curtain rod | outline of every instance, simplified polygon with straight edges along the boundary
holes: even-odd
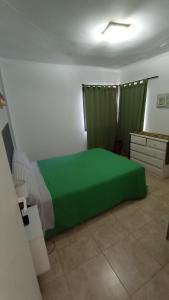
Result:
[[[123,85],[132,83],[145,80],[150,80],[159,78],[159,76],[158,75],[150,77],[137,80],[136,80],[129,82],[126,83],[122,83],[119,85]]]
[[[159,77],[158,75],[154,76],[151,77],[146,78],[144,78],[148,80],[160,78]]]
[[[82,84],[82,87],[87,86],[93,87],[96,86],[113,86],[111,87],[115,86],[118,86],[118,84],[92,84],[94,85],[88,84]]]
[[[91,87],[98,86],[112,86],[113,87],[122,85],[131,83],[139,81],[148,80],[156,79],[160,77],[157,75],[155,76],[150,77],[137,80],[125,83],[117,84],[107,84],[101,85],[103,84],[96,84],[92,85],[88,84],[82,84],[82,87],[87,86]]]

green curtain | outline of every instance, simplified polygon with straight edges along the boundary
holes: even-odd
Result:
[[[130,132],[139,131],[143,129],[144,116],[147,90],[147,86],[148,80],[143,80],[135,83],[133,82],[134,83],[125,84],[120,86],[120,92],[119,111],[118,130],[117,139],[118,141],[122,141],[123,148],[123,152],[128,155],[129,154],[130,140]]]
[[[116,135],[117,123],[117,86],[83,86],[84,106],[85,117],[86,121],[87,137],[87,141],[88,149],[98,147],[104,148],[112,151],[114,144]]]

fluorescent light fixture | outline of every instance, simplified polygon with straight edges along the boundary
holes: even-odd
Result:
[[[140,37],[143,32],[145,26],[138,21],[134,20],[136,19],[130,19],[129,24],[123,23],[119,23],[111,21],[112,22],[98,24],[91,32],[91,36],[94,42],[101,43],[107,43],[113,45],[124,43],[129,41],[133,42],[135,40],[139,38],[140,41]]]
[[[105,29],[101,32],[101,34],[103,38],[103,40],[113,42],[111,43],[116,43],[124,41],[128,39],[129,29],[131,25],[132,24],[125,24],[113,22],[111,22],[113,21],[109,22]]]
[[[102,31],[102,35],[103,34],[107,33],[105,32],[109,30],[110,31],[111,29],[111,31],[113,30],[114,32],[115,28],[117,32],[117,30],[124,31],[126,32],[126,28],[128,28],[132,25],[131,24],[127,24],[114,22],[110,21],[112,22],[109,22],[105,29]]]

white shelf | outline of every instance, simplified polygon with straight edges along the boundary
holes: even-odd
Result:
[[[25,231],[26,229],[28,239],[29,241],[34,239],[40,236],[43,236],[42,226],[41,223],[37,206],[35,205],[36,206],[29,207],[28,210],[29,221],[29,225],[25,226]]]
[[[35,269],[37,275],[40,275],[44,273],[50,269],[49,259],[48,256],[43,234],[42,227],[37,206],[35,205],[36,206],[29,207],[28,210],[29,221],[29,225],[25,226],[25,230],[29,244],[32,257]]]

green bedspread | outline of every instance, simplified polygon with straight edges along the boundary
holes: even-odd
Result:
[[[74,226],[116,205],[122,201],[129,199],[134,199],[146,197],[145,169],[142,166],[125,158],[102,149],[98,148],[78,153],[73,155],[38,161],[39,168],[52,197],[55,217],[55,229],[46,231],[46,238],[51,237],[54,233],[58,233],[66,229]]]

